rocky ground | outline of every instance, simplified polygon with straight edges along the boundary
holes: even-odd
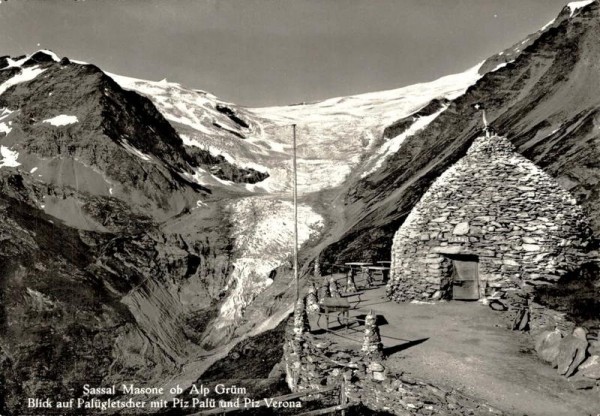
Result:
[[[441,388],[456,389],[467,395],[478,399],[509,414],[548,415],[591,415],[600,407],[600,398],[597,391],[576,390],[570,382],[536,356],[533,338],[528,334],[508,329],[501,314],[477,302],[408,303],[400,304],[386,300],[385,286],[365,291],[351,299],[358,309],[350,315],[364,317],[371,310],[378,315],[384,350],[388,357],[385,365],[397,372],[426,380]],[[319,336],[334,342],[341,348],[360,349],[362,338],[362,326],[355,325],[347,332],[338,326],[333,334],[323,334]],[[324,327],[324,322],[311,321],[312,330]]]

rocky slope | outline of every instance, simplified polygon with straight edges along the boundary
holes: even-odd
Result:
[[[200,351],[199,336],[214,312],[209,306],[216,301],[228,270],[227,240],[214,241],[208,232],[204,241],[187,242],[179,237],[162,233],[151,218],[132,212],[130,208],[115,198],[93,197],[68,188],[34,183],[27,177],[13,171],[0,169],[0,207],[3,219],[0,223],[1,313],[0,361],[2,366],[0,377],[0,392],[2,411],[8,414],[28,414],[23,398],[48,396],[67,399],[81,393],[82,384],[119,382],[130,379],[159,384],[168,375],[176,374],[182,363]],[[40,198],[48,195],[63,198],[67,196],[81,203],[96,222],[104,225],[106,232],[77,230],[45,212],[38,206]],[[178,291],[195,285],[203,288],[192,299]]]
[[[600,33],[600,4],[596,2],[578,2],[565,7],[555,21],[514,51],[508,63],[499,61],[503,55],[496,55],[481,66],[482,70],[493,68],[467,90],[465,94],[453,100],[439,116],[423,129],[407,138],[401,147],[389,158],[384,168],[353,184],[342,194],[345,201],[346,229],[331,238],[327,253],[331,260],[389,258],[391,237],[423,193],[437,176],[465,154],[467,148],[481,130],[481,114],[472,105],[482,103],[495,130],[509,138],[517,147],[518,151],[541,167],[574,195],[590,216],[596,233],[600,230],[598,182],[600,178],[597,128],[599,111],[597,62],[600,50],[596,41]]]
[[[71,62],[67,59],[59,60],[53,53],[41,51],[22,59],[1,58],[0,63],[0,106],[4,148],[16,154],[18,164],[38,180],[59,185],[68,185],[94,195],[115,196],[160,218],[167,217],[193,205],[211,191],[193,179],[198,170],[212,170],[217,177],[242,182],[253,182],[264,179],[267,175],[233,166],[223,159],[200,149],[188,149],[172,127],[146,98],[123,89],[97,67]]]
[[[2,367],[0,378],[0,410],[8,414],[26,414],[23,397],[44,397],[69,398],[79,394],[84,383],[116,383],[132,381],[158,385],[180,373],[182,366],[207,355],[203,334],[216,314],[232,269],[229,223],[220,206],[220,192],[199,184],[195,177],[199,171],[210,170],[225,180],[247,183],[264,179],[268,174],[236,166],[203,150],[185,147],[180,137],[146,97],[124,90],[95,66],[69,62],[45,50],[23,58],[0,58],[0,196],[2,216],[0,223],[1,313],[0,360]],[[194,225],[183,230],[176,226],[178,218],[189,213],[196,215]]]

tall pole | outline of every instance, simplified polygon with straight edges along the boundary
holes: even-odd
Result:
[[[298,270],[298,218],[297,195],[297,165],[296,142],[296,124],[292,124],[293,132],[293,194],[294,216],[294,244],[293,248],[294,258],[294,275],[296,287],[296,304],[300,297],[299,277]]]

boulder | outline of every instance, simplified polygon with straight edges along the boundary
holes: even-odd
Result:
[[[384,372],[380,372],[376,371],[378,372],[373,372],[373,379],[377,381],[385,381],[386,379],[385,373]]]
[[[578,368],[578,374],[579,374],[587,378],[596,380],[600,380],[600,355],[592,355],[585,360]]]
[[[579,375],[577,375],[568,379],[571,385],[574,389],[582,390],[587,389],[593,389],[596,385],[596,381],[588,378],[583,377]]]
[[[385,371],[384,370],[384,366],[379,363],[372,361],[374,362],[369,363],[368,368],[370,371],[379,372]]]
[[[539,357],[543,360],[547,362],[552,363],[557,359],[559,352],[559,348],[562,338],[562,333],[557,329],[553,331],[545,331],[540,334],[536,339],[535,344],[535,348],[537,352]]]
[[[508,308],[504,303],[497,299],[491,298],[493,299],[489,299],[489,307],[494,310],[497,311],[504,311],[508,310]]]
[[[587,341],[587,330],[581,327],[578,327],[573,330],[573,336]]]
[[[512,330],[526,331],[529,327],[529,321],[530,317],[529,310],[526,308],[521,308],[523,309],[519,310],[513,322]]]
[[[600,341],[598,340],[592,340],[589,342],[589,346],[588,351],[590,355],[600,355]]]
[[[559,374],[564,375],[568,377],[573,374],[581,363],[585,360],[588,344],[587,340],[583,340],[573,335],[567,335],[560,343],[558,355],[555,361],[555,365],[557,366]]]

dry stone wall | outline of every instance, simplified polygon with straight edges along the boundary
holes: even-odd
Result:
[[[335,386],[343,386],[345,399],[351,404],[361,404],[375,411],[385,411],[398,416],[415,415],[419,416],[432,415],[502,415],[502,412],[455,390],[443,389],[405,375],[393,373],[387,369],[385,360],[373,360],[354,350],[341,349],[328,340],[315,338],[312,334],[304,332],[299,335],[293,328],[289,326],[284,347],[284,363],[287,383],[293,392],[320,390]],[[339,404],[339,395],[326,394],[313,397],[320,400],[325,407]]]
[[[553,284],[564,274],[588,260],[588,249],[591,239],[591,231],[587,219],[573,197],[559,186],[553,179],[530,161],[515,152],[514,147],[506,138],[496,136],[477,138],[466,155],[437,179],[415,207],[394,237],[390,281],[388,285],[388,296],[397,301],[451,297],[452,255],[476,255],[479,262],[479,294],[481,298],[513,290],[521,290],[526,285]]]

